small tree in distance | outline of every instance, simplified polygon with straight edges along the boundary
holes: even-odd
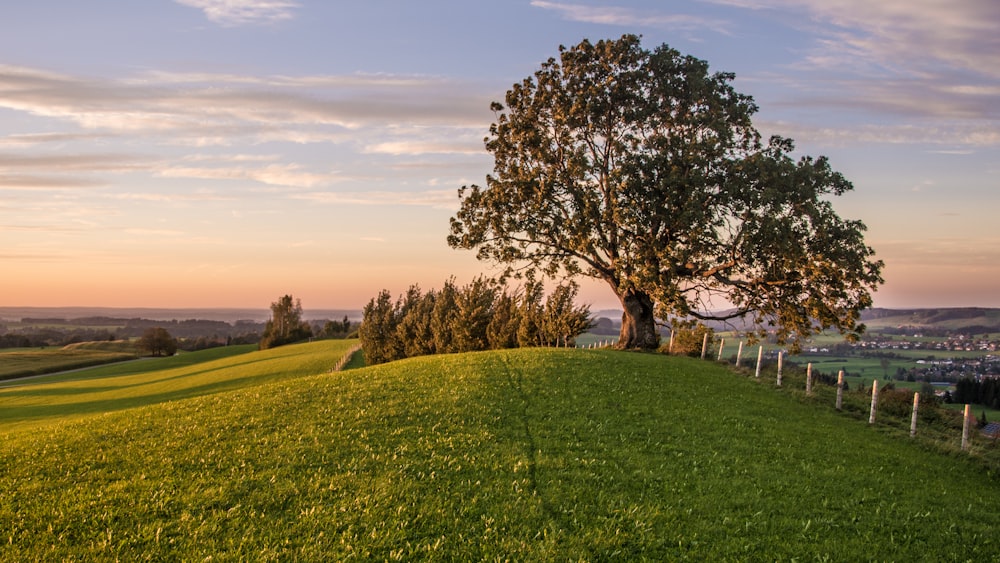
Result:
[[[312,336],[312,330],[308,323],[302,320],[302,310],[301,301],[288,294],[271,304],[272,317],[267,323],[259,345],[262,350],[304,340]]]
[[[144,331],[137,344],[138,348],[153,356],[171,356],[177,352],[178,346],[176,339],[172,337],[168,331],[161,327],[150,327]]]

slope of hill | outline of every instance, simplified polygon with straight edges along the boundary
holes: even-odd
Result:
[[[219,393],[272,381],[299,377],[329,370],[356,341],[328,340],[309,344],[291,345],[256,353],[256,345],[221,347],[169,357],[151,359],[123,364],[107,365],[69,374],[49,376],[27,384],[16,381],[0,384],[0,431],[86,416],[188,398]]]
[[[992,308],[968,307],[960,308],[887,309],[883,308],[872,308],[862,312],[861,319],[871,331],[902,328],[919,329],[935,329],[944,331],[979,332],[1000,332],[1000,309]],[[718,332],[748,329],[749,325],[744,324],[739,318],[726,322],[711,321],[703,323]],[[614,327],[620,328],[621,311],[611,310],[603,310],[595,312],[594,317],[608,319]]]
[[[871,328],[895,328],[899,327],[928,328],[982,332],[1000,332],[1000,309],[971,307],[967,308],[892,309],[873,309],[863,312],[862,321]]]
[[[77,559],[168,560],[637,560],[990,560],[1000,551],[999,482],[962,456],[946,457],[827,409],[793,400],[786,394],[707,361],[610,351],[540,349],[415,358],[370,368],[294,378],[50,425],[46,432],[17,431],[0,440],[0,561]],[[247,366],[232,366],[234,379]]]

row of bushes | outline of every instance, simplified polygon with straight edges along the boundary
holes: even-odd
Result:
[[[388,290],[384,290],[365,306],[359,334],[366,362],[371,365],[419,355],[537,346],[573,346],[575,337],[587,331],[592,324],[589,307],[573,305],[579,288],[576,283],[556,286],[546,298],[543,284],[530,280],[521,288],[511,291],[504,282],[480,277],[463,287],[456,286],[454,279],[447,280],[440,290],[424,292],[416,285],[411,286],[406,293],[394,301]]]

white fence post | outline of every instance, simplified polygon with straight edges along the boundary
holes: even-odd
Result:
[[[843,390],[844,382],[844,371],[840,370],[838,374],[837,390],[836,401],[836,410],[842,410]]]
[[[782,383],[783,358],[783,351],[779,351],[777,361],[777,386],[780,387]]]
[[[739,367],[741,359],[743,347],[743,343],[744,342],[740,341],[737,354],[736,361],[736,367]]]
[[[811,396],[812,392],[812,364],[811,362],[807,364],[806,383],[806,394]]]
[[[757,360],[756,364],[755,377],[759,379],[760,378],[762,363],[762,346],[759,346],[758,351]]]
[[[876,378],[873,382],[869,424],[874,424],[876,419],[878,398],[879,389],[878,388],[878,381]]]
[[[723,337],[720,341],[719,351],[717,361],[721,361],[723,357],[723,351],[725,343],[725,339]]]
[[[964,415],[962,439],[962,444],[961,446],[962,450],[967,450],[969,446],[970,421],[971,417],[971,405],[965,404]]]
[[[920,395],[919,393],[914,393],[912,412],[911,421],[910,434],[910,438],[915,437],[916,433],[917,424],[918,418],[918,411]]]
[[[708,336],[709,336],[707,332],[706,331],[703,337],[703,341],[701,354],[701,358],[703,361],[706,357],[708,341]]]

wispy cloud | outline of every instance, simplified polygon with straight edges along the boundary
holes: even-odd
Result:
[[[171,166],[164,168],[157,173],[161,176],[171,178],[192,178],[212,180],[250,180],[269,185],[308,188],[326,186],[339,180],[336,174],[320,174],[303,171],[298,164],[270,164],[265,166],[201,167],[195,167]]]
[[[292,19],[294,15],[294,10],[300,6],[297,2],[286,0],[175,0],[180,4],[200,9],[210,21],[225,26],[237,26],[250,24],[271,23]]]
[[[29,116],[49,129],[64,128],[64,132],[0,136],[0,188],[67,188],[109,184],[108,174],[140,173],[155,178],[250,181],[276,186],[316,189],[356,178],[360,172],[340,173],[337,168],[358,167],[367,154],[379,161],[377,170],[395,171],[393,159],[401,156],[428,155],[455,160],[482,153],[482,138],[489,115],[489,98],[474,86],[433,77],[374,74],[284,76],[154,72],[113,79],[99,79],[54,73],[31,68],[0,65],[0,107]],[[330,165],[321,169],[305,164],[298,147],[260,154],[258,146],[280,147],[282,143],[336,145]],[[112,145],[158,155],[154,158],[143,154],[85,152]],[[154,197],[145,190],[125,189],[125,193]],[[218,154],[218,147],[234,147],[230,153]]]
[[[458,201],[455,190],[428,190],[420,192],[395,192],[383,191],[361,192],[312,192],[293,195],[293,198],[328,204],[377,205],[392,205],[428,207],[451,210],[458,208]]]
[[[685,14],[667,13],[663,10],[642,10],[633,8],[616,6],[594,6],[563,2],[555,2],[544,0],[532,0],[531,5],[535,7],[556,12],[566,19],[579,22],[627,27],[642,27],[684,31],[688,31],[708,29],[717,33],[728,34],[731,24],[725,20]]]
[[[40,133],[38,134],[16,134],[5,137],[0,137],[0,148],[24,148],[37,147],[43,145],[48,145],[72,143],[78,142],[97,141],[107,137],[103,135],[68,133]]]
[[[995,32],[1000,16],[1000,3],[989,1],[963,0],[882,0],[875,2],[868,0],[708,0],[715,3],[760,10],[775,9],[807,13],[812,24],[809,28],[822,38],[814,55],[813,61],[833,64],[854,65],[862,58],[885,69],[899,69],[913,72],[935,70],[941,64],[996,78],[1000,76],[1000,35]]]
[[[959,122],[932,122],[917,124],[859,124],[815,125],[800,121],[793,122],[787,121],[761,120],[756,124],[766,134],[779,134],[803,142],[837,146],[848,146],[860,143],[889,144],[922,144],[936,146],[946,146],[987,147],[1000,145],[1000,132],[991,123]],[[934,152],[953,154],[968,154],[975,151],[971,149],[942,149]]]
[[[0,107],[39,116],[65,120],[96,133],[159,135],[193,140],[218,139],[215,144],[225,144],[225,138],[273,138],[335,140],[341,134],[364,127],[394,127],[404,124],[481,126],[489,105],[488,96],[444,79],[374,75],[358,76],[244,77],[227,74],[182,75],[159,73],[125,79],[96,80],[24,68],[0,65]]]
[[[108,180],[98,176],[107,173],[118,174],[138,170],[149,170],[153,165],[151,160],[140,156],[124,154],[34,154],[0,153],[0,190],[23,189],[71,189],[97,187],[108,185]]]
[[[987,1],[915,0],[705,0],[715,3],[772,13],[783,22],[792,22],[814,39],[784,77],[783,105],[833,109],[844,115],[863,114],[880,120],[904,118],[909,124],[887,128],[863,127],[861,136],[886,135],[894,142],[1000,145],[1000,136],[996,132],[1000,123],[1000,34],[995,33],[1000,17],[1000,3]],[[856,135],[858,126],[844,125],[839,134]],[[800,14],[807,17],[789,19],[787,14]],[[774,77],[757,77],[762,84]]]
[[[0,173],[0,189],[11,190],[54,189],[67,189],[88,188],[106,185],[106,182],[94,179],[56,176],[32,175],[12,175]]]

